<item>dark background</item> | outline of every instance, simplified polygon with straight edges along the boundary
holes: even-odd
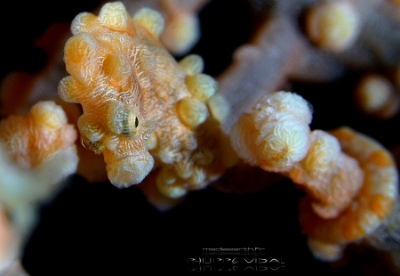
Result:
[[[316,272],[325,275],[337,275],[344,272],[354,275],[368,274],[362,260],[338,267],[316,261],[308,251],[305,237],[301,234],[297,218],[297,203],[301,194],[288,179],[254,194],[239,195],[222,193],[212,188],[192,192],[183,203],[170,211],[161,213],[148,204],[141,192],[134,187],[120,190],[108,183],[89,184],[80,176],[72,176],[65,187],[53,201],[41,207],[40,221],[25,247],[22,261],[27,271],[32,275],[134,275],[141,271],[172,272],[188,270],[187,258],[202,257],[202,247],[265,247],[265,259],[277,258],[285,262],[285,266],[275,271],[270,269],[264,273],[271,275],[292,275],[299,272]],[[45,64],[46,56],[44,52],[34,47],[33,43],[50,24],[57,21],[69,21],[81,11],[91,11],[100,1],[72,1],[46,2],[38,1],[12,1],[2,5],[1,27],[3,56],[0,64],[1,76],[15,70],[35,72]],[[395,130],[398,125],[398,117],[384,122],[364,117],[355,108],[351,92],[357,79],[362,72],[350,72],[334,83],[322,84],[293,83],[293,90],[304,96],[314,107],[314,118],[311,127],[327,130],[346,125],[375,138],[389,148],[395,146],[400,140]],[[202,55],[206,65],[205,72],[217,77],[229,63],[232,52],[236,47],[248,41],[259,21],[259,14],[252,13],[245,1],[233,0],[215,0],[201,12],[203,38],[192,52]],[[264,1],[265,7],[274,1]]]

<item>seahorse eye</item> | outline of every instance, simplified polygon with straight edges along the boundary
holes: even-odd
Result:
[[[136,129],[139,125],[139,121],[137,116],[135,119],[135,127]]]
[[[122,120],[121,125],[122,123],[122,129],[121,133],[126,136],[128,137],[132,137],[137,134],[139,124],[139,120],[137,116],[130,110],[126,108],[126,109],[123,110],[122,116]]]

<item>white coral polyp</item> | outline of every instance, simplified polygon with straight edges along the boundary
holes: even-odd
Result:
[[[256,143],[259,151],[255,152],[257,156],[258,164],[264,169],[269,171],[282,172],[287,171],[297,162],[303,159],[306,155],[309,148],[309,138],[310,130],[308,125],[311,121],[312,115],[308,102],[298,95],[290,92],[279,91],[265,96],[259,101],[253,110],[252,116],[255,127],[259,133]]]
[[[328,172],[332,170],[335,162],[339,156],[341,149],[340,145],[337,139],[331,135],[323,131],[319,130],[314,130],[310,136],[311,143],[309,151],[306,158],[302,161],[302,165],[306,171],[312,175],[312,177],[325,176]]]
[[[293,93],[280,91],[275,93],[268,94],[261,99],[254,107],[251,114],[243,114],[235,126],[232,131],[232,145],[240,157],[250,164],[259,166],[265,170],[276,172],[287,172],[298,162],[302,160],[306,155],[310,146],[310,129],[308,125],[310,123],[312,115],[310,107],[307,101],[300,96]]]
[[[260,149],[258,153],[258,159],[262,168],[266,170],[280,172],[289,170],[295,163],[300,161],[306,156],[309,146],[309,135],[310,131],[308,125],[296,119],[297,118],[290,114],[286,114],[286,116],[282,116],[279,120],[273,120],[264,124],[260,130],[260,135],[257,142]]]
[[[280,91],[265,96],[258,102],[255,108],[256,122],[258,122],[275,114],[282,113],[289,113],[295,116],[299,120],[308,125],[311,122],[312,116],[310,105],[305,99],[295,93]]]

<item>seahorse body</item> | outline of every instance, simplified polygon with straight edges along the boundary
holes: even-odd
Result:
[[[208,118],[207,99],[215,92],[215,81],[210,77],[200,73],[202,69],[202,59],[196,56],[190,56],[178,63],[174,59],[160,43],[158,37],[162,30],[163,22],[161,15],[151,9],[141,9],[131,17],[121,2],[113,2],[103,6],[98,16],[88,13],[81,13],[73,21],[71,28],[73,35],[65,45],[65,61],[67,70],[71,75],[60,81],[59,88],[59,96],[67,101],[80,103],[83,108],[83,114],[79,119],[78,124],[83,144],[98,153],[103,153],[110,181],[117,186],[122,187],[140,183],[153,168],[156,160],[156,167],[161,167],[157,183],[161,191],[170,196],[174,197],[184,194],[189,185],[202,186],[211,179],[202,167],[210,157],[203,147],[199,147],[198,126]],[[184,184],[178,179],[184,179],[189,184]],[[204,161],[196,161],[196,156]]]

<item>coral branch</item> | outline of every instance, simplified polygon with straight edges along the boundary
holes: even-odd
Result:
[[[231,139],[234,148],[240,157],[250,164],[258,166],[268,171],[284,173],[308,192],[313,199],[313,210],[320,216],[324,218],[336,217],[343,209],[347,207],[362,185],[363,173],[357,161],[343,153],[336,138],[320,130],[315,130],[311,132],[308,125],[311,121],[311,111],[307,102],[298,95],[281,91],[264,96],[256,105],[250,114],[245,114],[240,117],[238,122],[231,131]]]
[[[338,217],[330,219],[325,219],[317,216],[312,210],[309,198],[304,199],[300,205],[299,214],[302,227],[305,234],[309,237],[310,247],[316,257],[325,260],[336,260],[341,257],[342,251],[347,244],[358,240],[374,232],[389,215],[398,198],[398,177],[394,162],[390,154],[379,144],[375,141],[363,135],[357,133],[347,128],[342,128],[331,133],[339,140],[344,152],[358,161],[365,174],[364,178],[363,185],[348,207],[340,213]]]
[[[362,186],[364,174],[357,161],[341,151],[340,145],[336,138],[323,131],[317,130],[313,130],[310,136],[311,144],[310,149],[305,158],[293,166],[293,168],[288,172],[288,176],[296,183],[306,190],[308,194],[312,199],[312,207],[314,211],[319,216],[326,219],[337,217],[343,209],[349,205]]]

